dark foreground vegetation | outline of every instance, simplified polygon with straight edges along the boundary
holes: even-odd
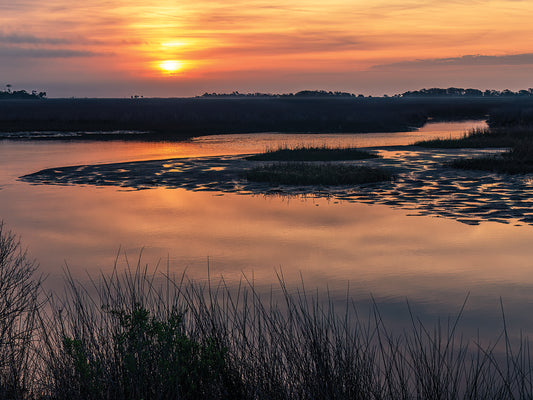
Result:
[[[322,146],[311,146],[281,147],[277,149],[270,149],[264,152],[247,157],[248,160],[257,161],[331,161],[354,160],[359,160],[378,157],[377,155],[351,147],[330,147],[326,145]]]
[[[191,282],[185,275],[177,277],[151,275],[141,265],[94,279],[92,285],[82,285],[67,274],[65,280],[66,293],[44,296],[34,262],[28,261],[15,237],[2,226],[0,232],[0,268],[2,291],[0,306],[0,399],[347,399],[528,399],[533,396],[532,365],[527,342],[511,344],[505,327],[498,342],[486,346],[461,336],[458,324],[462,311],[446,324],[427,328],[412,315],[410,331],[389,332],[376,306],[367,318],[361,317],[349,296],[341,307],[331,299],[321,299],[303,290],[288,289],[280,275],[279,294],[262,295],[246,279],[237,287],[227,287],[222,280],[219,284]]]

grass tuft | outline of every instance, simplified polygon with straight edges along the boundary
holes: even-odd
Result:
[[[270,149],[265,152],[247,157],[248,160],[259,161],[331,161],[354,160],[359,160],[372,158],[376,158],[379,156],[353,147],[330,147],[326,145],[322,146],[306,146],[302,145],[294,147],[281,147],[277,149]]]
[[[301,163],[280,163],[258,166],[246,172],[246,180],[257,182],[265,182],[271,184],[296,185],[322,185],[326,186],[362,184],[391,180],[394,178],[393,174],[383,169],[373,168],[365,166],[342,164],[334,164],[328,163],[312,164],[300,162]]]

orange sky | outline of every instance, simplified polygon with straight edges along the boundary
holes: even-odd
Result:
[[[305,1],[279,2],[275,0],[227,0],[223,2],[208,0],[157,1],[137,0],[87,0],[80,2],[61,0],[17,0],[0,4],[0,66],[1,86],[10,83],[15,88],[46,90],[50,96],[84,96],[121,97],[139,94],[147,96],[192,96],[208,91],[287,92],[309,89],[341,90],[372,95],[392,94],[418,88],[456,86],[515,90],[532,86],[533,59],[531,17],[533,13],[533,2],[522,0],[473,0],[468,2],[449,0],[357,0]]]

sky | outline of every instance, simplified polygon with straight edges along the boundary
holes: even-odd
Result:
[[[46,91],[49,97],[129,97],[134,94],[149,97],[186,97],[200,95],[205,92],[238,92],[287,93],[302,90],[337,90],[366,95],[394,94],[426,87],[457,87],[487,89],[526,89],[533,86],[533,0],[294,0],[290,2],[275,0],[91,0],[0,0],[0,90],[10,83],[12,90]]]

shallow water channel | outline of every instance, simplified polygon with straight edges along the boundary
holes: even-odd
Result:
[[[366,308],[374,298],[386,321],[399,324],[408,316],[406,300],[421,319],[430,321],[455,315],[469,294],[462,324],[468,331],[480,330],[494,336],[501,330],[500,296],[503,301],[508,326],[516,331],[532,332],[533,274],[533,225],[486,221],[472,226],[456,219],[426,215],[413,216],[410,211],[384,204],[323,198],[252,195],[159,187],[146,190],[128,190],[114,186],[29,184],[17,178],[42,169],[78,165],[255,153],[282,145],[298,144],[376,146],[407,145],[421,138],[459,136],[469,127],[484,126],[484,122],[468,121],[459,123],[434,123],[414,132],[375,134],[296,135],[264,134],[206,136],[179,143],[32,141],[0,141],[0,215],[7,227],[21,237],[23,244],[39,263],[41,272],[48,276],[46,284],[55,291],[61,287],[63,270],[66,265],[77,279],[86,280],[88,275],[111,271],[118,253],[119,269],[126,266],[126,255],[130,264],[136,264],[142,250],[142,263],[180,274],[185,269],[191,278],[206,279],[208,266],[212,277],[224,276],[227,282],[237,282],[244,274],[264,290],[277,283],[276,271],[282,270],[287,284],[297,286],[302,278],[307,289],[329,290],[331,296],[342,301],[348,288],[352,297]]]

